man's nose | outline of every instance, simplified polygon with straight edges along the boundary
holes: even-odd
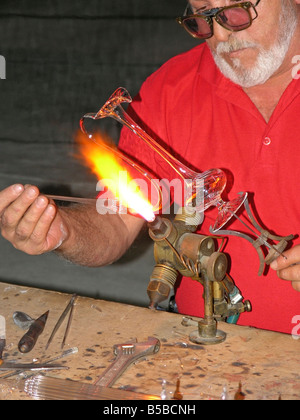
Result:
[[[213,34],[214,39],[218,42],[227,42],[232,33],[230,30],[224,28],[214,20],[213,19],[213,24],[214,36]]]

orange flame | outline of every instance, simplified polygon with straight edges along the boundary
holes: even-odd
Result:
[[[132,213],[138,214],[148,221],[153,221],[155,217],[153,206],[149,202],[144,196],[136,180],[132,178],[118,154],[116,147],[107,134],[101,134],[94,135],[94,141],[80,131],[76,139],[79,146],[80,158],[83,158],[84,162],[97,177],[100,180],[104,180],[105,185],[118,201]]]

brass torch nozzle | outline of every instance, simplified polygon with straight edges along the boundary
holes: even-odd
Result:
[[[149,235],[154,242],[154,255],[156,264],[153,270],[147,290],[148,295],[150,299],[150,308],[155,308],[163,301],[167,299],[174,286],[179,274],[191,276],[196,275],[197,270],[191,270],[192,264],[189,265],[185,259],[181,257],[187,253],[187,258],[197,262],[200,251],[203,241],[201,237],[193,233],[201,221],[202,216],[192,209],[188,208],[184,208],[176,216],[173,222],[169,219],[157,216],[153,222],[148,223],[149,231]],[[207,249],[209,255],[215,250],[214,249]]]
[[[147,290],[150,301],[149,308],[152,309],[156,309],[159,304],[168,298],[171,290],[174,286],[178,275],[178,272],[173,268],[167,265],[158,264],[154,267]]]
[[[155,220],[152,222],[148,222],[149,233],[152,239],[155,240],[160,239],[169,233],[170,227],[170,223],[168,223],[168,220],[163,218],[159,216],[156,216]]]
[[[158,261],[153,270],[147,290],[150,301],[149,308],[152,309],[156,309],[159,303],[167,299],[171,290],[173,287],[176,281],[178,273],[176,269],[168,262],[168,259],[164,253],[163,261]],[[155,249],[167,249],[170,247],[163,241],[172,237],[175,233],[173,224],[167,219],[157,216],[154,221],[148,223],[149,231],[149,235],[155,243]],[[165,244],[165,248],[159,248]]]

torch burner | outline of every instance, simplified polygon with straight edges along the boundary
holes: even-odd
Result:
[[[249,301],[242,302],[243,299],[233,282],[226,273],[228,264],[227,258],[225,254],[216,249],[215,244],[216,237],[210,236],[205,236],[194,233],[199,225],[199,213],[183,207],[182,212],[175,217],[173,222],[168,219],[157,216],[154,221],[148,224],[150,237],[154,240],[154,255],[156,264],[153,270],[147,290],[150,301],[149,308],[154,309],[163,301],[167,299],[176,281],[179,274],[193,279],[201,283],[204,289],[204,305],[205,317],[198,324],[198,330],[190,334],[190,340],[199,344],[215,344],[225,340],[227,334],[217,329],[216,318],[223,321],[228,317],[237,316],[243,312],[252,310]]]

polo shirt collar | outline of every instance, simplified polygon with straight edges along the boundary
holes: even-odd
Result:
[[[216,65],[210,50],[206,43],[203,50],[203,53],[200,60],[198,70],[200,77],[204,79],[213,86],[215,95],[220,97],[228,102],[232,103],[250,112],[249,111],[257,117],[264,120],[262,116],[253,103],[240,86],[234,83],[223,75],[220,71]]]
[[[231,103],[244,109],[263,121],[265,121],[261,114],[248,96],[240,86],[234,83],[223,75],[215,64],[213,57],[209,48],[206,43],[203,49],[203,53],[200,59],[198,70],[200,77],[208,82],[214,89],[214,94]],[[278,105],[270,121],[275,117],[277,113],[282,113],[287,107],[300,93],[300,78],[292,81],[282,96]]]

